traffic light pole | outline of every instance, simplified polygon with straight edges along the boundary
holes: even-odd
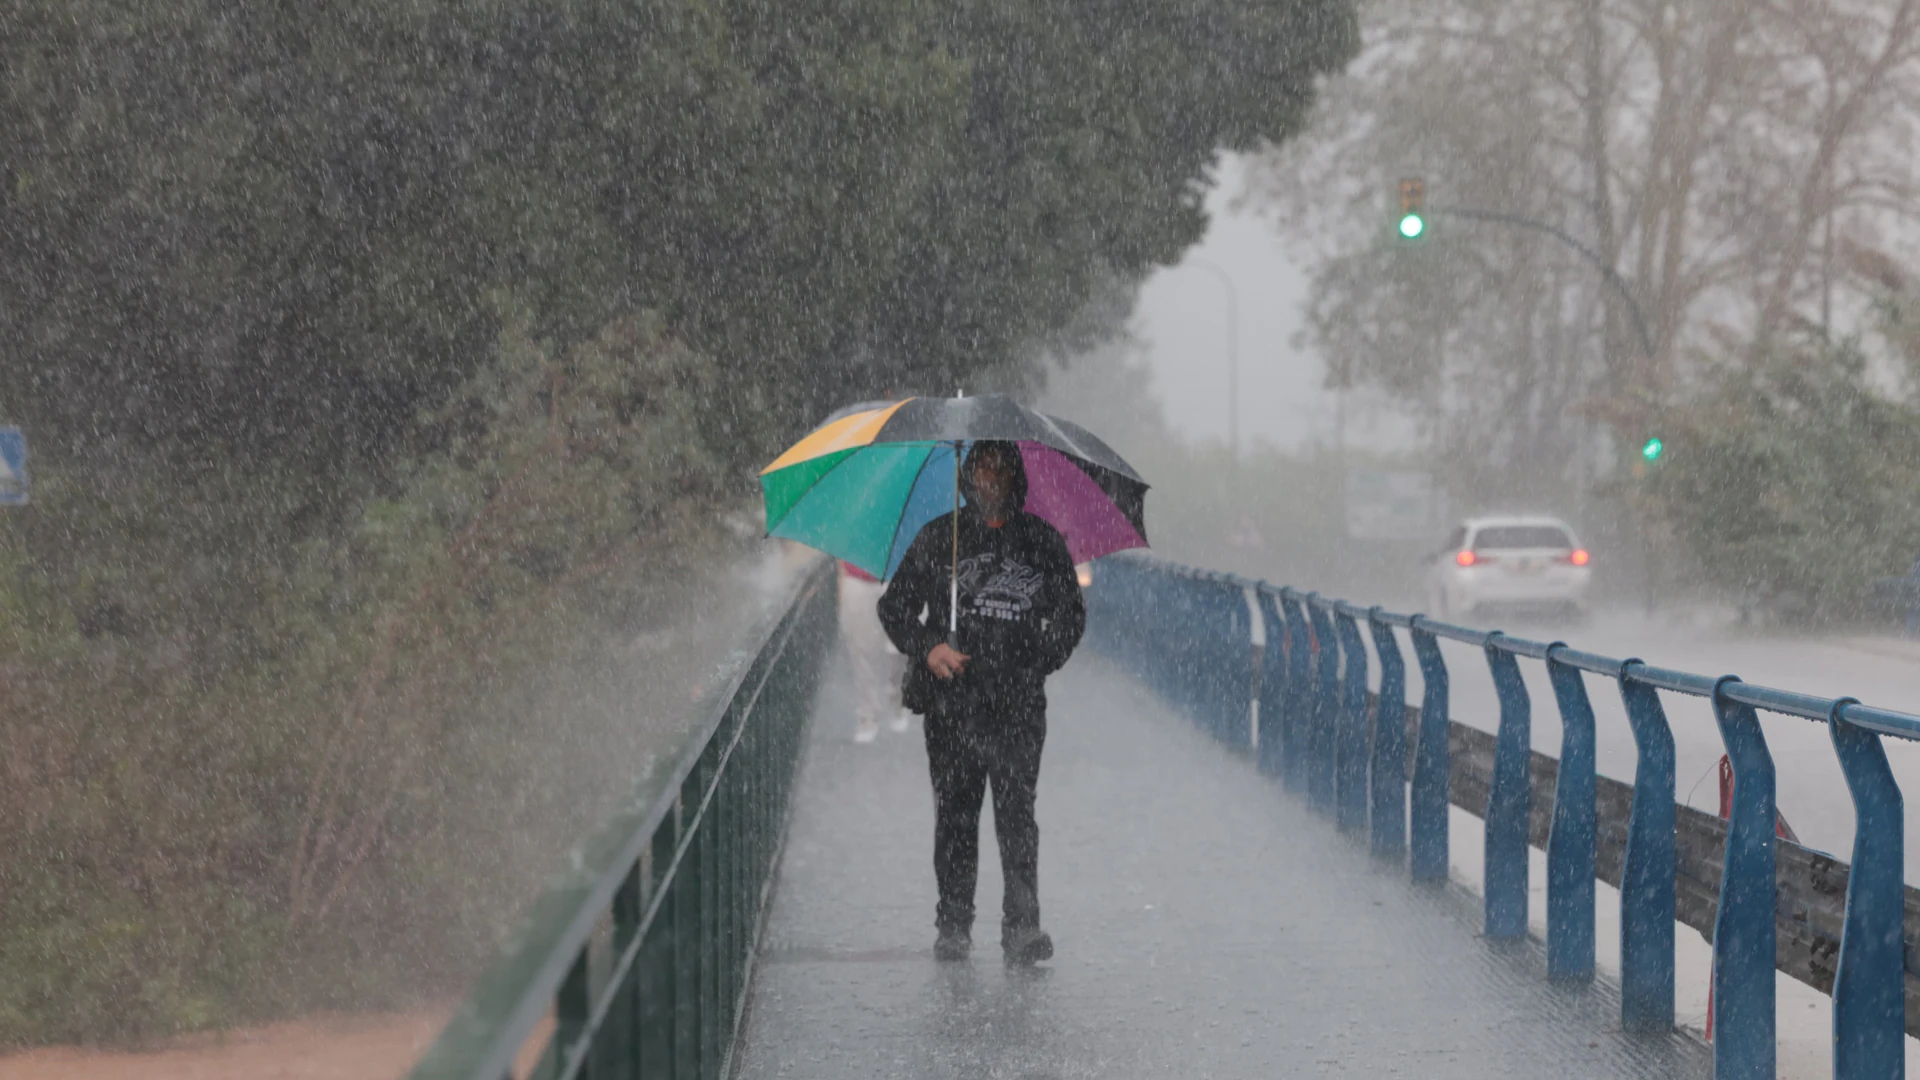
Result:
[[[1428,213],[1448,215],[1459,218],[1505,224],[1545,233],[1572,249],[1596,268],[1624,302],[1631,317],[1644,356],[1651,363],[1655,357],[1653,341],[1643,314],[1630,289],[1614,268],[1587,246],[1561,229],[1547,223],[1506,213],[1468,208],[1435,206],[1426,208]],[[1645,586],[1645,609],[1649,616],[1653,614],[1657,594],[1655,577],[1656,563],[1651,530],[1643,524],[1642,538]]]
[[[1625,302],[1632,319],[1644,356],[1650,361],[1656,356],[1652,338],[1642,312],[1626,283],[1611,266],[1580,241],[1553,225],[1511,214],[1467,208],[1434,206],[1426,208],[1428,213],[1468,219],[1502,223],[1545,233],[1555,238],[1579,254],[1600,271],[1603,277]]]

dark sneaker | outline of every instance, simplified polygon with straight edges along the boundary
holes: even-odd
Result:
[[[939,931],[934,947],[934,953],[936,960],[944,962],[962,961],[968,958],[971,945],[970,936],[966,931],[950,930]]]
[[[1004,930],[1002,940],[1003,950],[1006,960],[1011,963],[1029,965],[1051,959],[1055,953],[1050,935],[1037,927],[1023,927],[1023,928]]]

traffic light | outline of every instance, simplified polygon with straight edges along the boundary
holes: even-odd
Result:
[[[1654,436],[1648,438],[1640,449],[1639,458],[1630,462],[1630,472],[1635,479],[1642,479],[1648,477],[1664,454],[1665,444],[1661,438]]]
[[[1397,221],[1397,232],[1402,239],[1410,241],[1422,238],[1427,230],[1426,212],[1424,206],[1425,190],[1424,179],[1416,178],[1401,178],[1399,185],[1400,212]]]

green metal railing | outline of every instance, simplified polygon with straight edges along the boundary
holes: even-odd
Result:
[[[683,751],[641,777],[630,800],[579,848],[481,978],[470,997],[411,1073],[412,1080],[500,1080],[513,1077],[513,1063],[530,1036],[550,1014],[554,1029],[531,1074],[541,1080],[719,1080],[727,1066],[784,832],[791,788],[821,668],[837,634],[831,564],[823,561],[799,582],[781,610],[764,624]]]

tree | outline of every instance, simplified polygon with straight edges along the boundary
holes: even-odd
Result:
[[[938,176],[910,221],[905,243],[915,252],[880,304],[871,341],[889,378],[911,384],[926,377],[909,366],[922,356],[935,375],[934,391],[963,383],[974,365],[1024,359],[1023,347],[1048,341],[1111,278],[1135,283],[1156,266],[1173,263],[1204,232],[1204,181],[1219,152],[1282,142],[1301,130],[1319,78],[1343,64],[1357,47],[1357,30],[1348,4],[1306,2],[1247,4],[1229,0],[1205,0],[1172,8],[1139,0],[1033,3],[996,1],[947,7],[937,18],[938,39],[970,65],[971,93],[965,127],[956,137],[952,168]]]
[[[1686,388],[1698,349],[1721,350],[1720,328],[1751,344],[1810,315],[1832,273],[1821,273],[1831,229],[1898,229],[1912,224],[1911,173],[1896,148],[1919,108],[1912,5],[1838,0],[1716,0],[1684,5],[1661,0],[1379,2],[1367,6],[1373,45],[1348,74],[1330,84],[1324,117],[1312,136],[1269,154],[1259,191],[1285,226],[1319,247],[1310,322],[1331,366],[1397,395],[1481,490],[1564,488],[1606,433],[1636,434],[1657,402]],[[1424,175],[1433,203],[1496,210],[1547,223],[1578,239],[1624,278],[1650,326],[1654,355],[1643,356],[1623,304],[1584,260],[1539,234],[1440,216],[1421,251],[1398,250],[1379,238],[1387,189],[1399,175]],[[1858,319],[1858,302],[1831,318]]]
[[[1174,11],[1120,0],[1057,0],[1039,5],[835,0],[773,6],[736,0],[371,4],[215,9],[184,0],[154,5],[104,1],[80,12],[57,0],[25,0],[1,13],[0,236],[24,257],[0,270],[0,318],[15,348],[0,393],[54,444],[99,454],[230,445],[253,457],[294,457],[326,471],[378,466],[413,416],[476,370],[498,337],[486,291],[505,285],[534,311],[533,333],[564,348],[645,307],[721,364],[733,393],[716,408],[743,465],[841,399],[892,386],[938,388],[1013,375],[1030,346],[1062,328],[1111,275],[1130,281],[1199,237],[1199,188],[1216,150],[1294,134],[1318,77],[1342,64],[1355,46],[1347,0],[1197,3]]]

